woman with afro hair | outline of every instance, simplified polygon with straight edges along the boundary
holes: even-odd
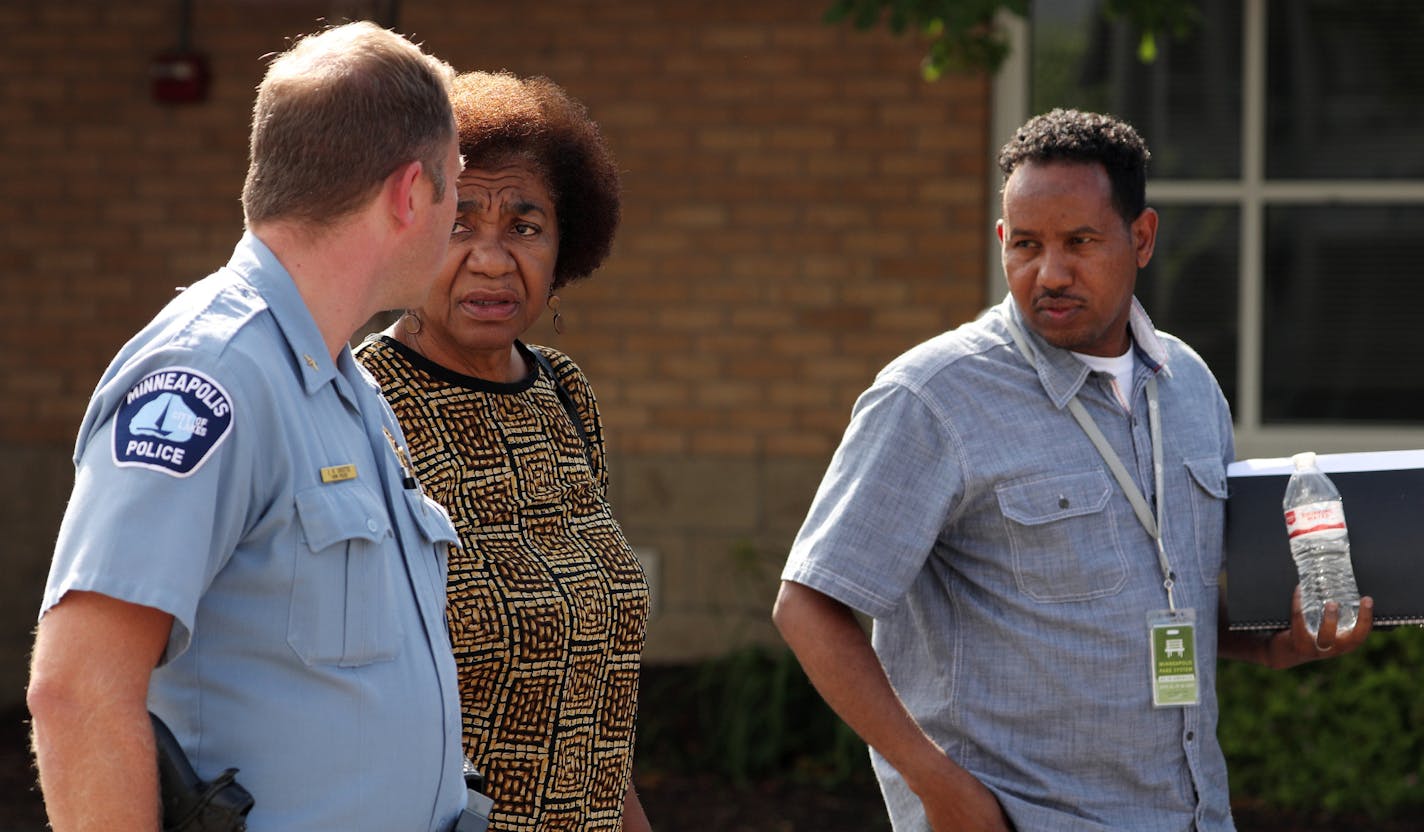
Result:
[[[441,273],[427,301],[360,345],[356,355],[377,380],[403,426],[418,484],[449,511],[463,543],[450,557],[447,618],[460,678],[465,751],[487,780],[486,793],[494,800],[490,830],[648,830],[648,824],[631,777],[640,660],[650,605],[645,577],[609,506],[603,428],[590,383],[568,355],[519,340],[548,308],[558,331],[557,290],[592,274],[608,255],[620,216],[620,183],[613,157],[586,109],[548,79],[472,71],[456,78],[451,93],[465,168],[457,181],[458,209]]]

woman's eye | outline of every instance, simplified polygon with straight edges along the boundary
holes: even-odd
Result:
[[[453,224],[451,231],[452,236],[469,231],[470,228],[467,224],[460,220],[456,220]]]
[[[513,230],[518,236],[533,236],[540,232],[538,226],[528,223],[515,223]]]

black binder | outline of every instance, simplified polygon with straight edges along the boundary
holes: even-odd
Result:
[[[1375,599],[1375,628],[1424,623],[1424,491],[1424,450],[1320,454],[1317,462],[1341,493],[1351,545],[1351,556],[1360,593]],[[1281,629],[1289,626],[1290,602],[1297,578],[1285,530],[1282,505],[1286,484],[1293,467],[1290,458],[1246,460],[1229,465],[1225,550],[1227,625],[1231,630]]]

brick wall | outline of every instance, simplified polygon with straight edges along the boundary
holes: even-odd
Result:
[[[603,127],[625,173],[624,222],[611,261],[591,280],[562,293],[567,332],[556,337],[543,321],[528,339],[568,350],[589,374],[600,396],[611,445],[616,509],[635,545],[653,554],[658,608],[648,652],[652,659],[706,655],[743,640],[769,637],[766,613],[780,562],[857,396],[884,362],[910,345],[971,316],[983,305],[988,85],[979,76],[920,82],[915,42],[823,24],[820,0],[558,0],[537,4],[406,0],[396,24],[456,66],[548,75],[585,103]],[[65,458],[89,391],[112,354],[173,292],[223,262],[241,230],[240,195],[252,92],[263,70],[258,58],[322,18],[381,4],[263,0],[208,0],[195,4],[193,43],[208,54],[214,79],[208,103],[185,107],[161,106],[149,98],[148,60],[178,42],[177,3],[75,1],[66,4],[0,4],[0,240],[0,499],[12,507],[34,502],[34,481],[49,482],[40,502],[53,511],[2,512],[6,560],[44,564],[68,485]],[[43,566],[13,588],[6,632],[28,632]],[[0,675],[3,696],[23,674]]]

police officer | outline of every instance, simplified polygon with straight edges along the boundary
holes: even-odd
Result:
[[[445,556],[456,535],[441,507],[424,497],[408,466],[400,427],[345,344],[373,313],[420,303],[447,249],[460,164],[448,96],[451,69],[392,32],[361,22],[307,36],[272,62],[257,94],[244,203],[247,230],[225,267],[184,291],[120,351],[98,384],[78,434],[75,488],[63,521],[41,611],[28,696],[41,783],[53,829],[158,829],[152,711],[168,724],[204,780],[232,766],[256,800],[248,828],[289,832],[447,830],[464,804],[455,670],[444,625]]]

